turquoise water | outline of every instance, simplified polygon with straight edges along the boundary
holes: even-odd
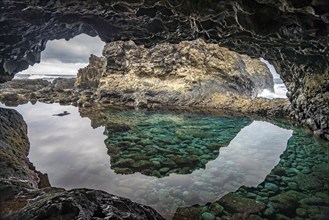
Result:
[[[219,199],[231,192],[238,198],[250,199],[265,206],[256,213],[263,219],[326,219],[329,215],[328,201],[329,165],[328,143],[306,134],[303,129],[281,122],[270,123],[245,117],[238,117],[196,113],[180,112],[139,111],[120,109],[79,109],[72,106],[61,106],[57,104],[46,104],[39,103],[35,105],[27,104],[16,107],[28,124],[28,133],[31,145],[29,157],[38,170],[48,174],[51,185],[68,189],[85,187],[104,190],[110,193],[129,198],[133,201],[153,207],[167,219],[200,218],[224,217],[234,215],[235,209],[224,205]],[[53,116],[66,110],[71,114],[61,117]]]

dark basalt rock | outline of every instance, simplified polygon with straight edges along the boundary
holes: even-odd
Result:
[[[92,219],[129,219],[142,220],[147,219],[162,220],[163,218],[155,211],[152,208],[132,202],[131,200],[115,196],[98,190],[82,189],[75,189],[73,190],[60,192],[50,193],[47,194],[38,198],[25,208],[20,211],[19,212],[5,218],[9,220],[14,219],[20,219],[24,220],[33,219],[81,219],[85,220]]]
[[[310,127],[320,136],[329,139],[329,87],[329,49],[329,3],[325,1],[266,0],[202,1],[178,0],[136,0],[132,1],[116,0],[110,2],[101,0],[95,1],[88,0],[84,1],[71,0],[63,1],[21,1],[3,0],[0,4],[0,43],[0,82],[7,81],[16,73],[40,61],[40,54],[45,47],[48,40],[64,38],[69,39],[79,34],[84,33],[94,36],[98,35],[103,41],[108,42],[119,40],[132,40],[139,44],[151,46],[159,42],[179,42],[183,40],[202,38],[209,42],[216,42],[237,52],[244,53],[254,57],[263,57],[273,63],[281,75],[289,91],[288,95],[292,105],[293,114],[297,119]]]

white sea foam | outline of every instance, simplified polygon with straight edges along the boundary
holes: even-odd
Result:
[[[274,87],[274,91],[276,92],[272,92],[266,89],[265,89],[256,97],[261,97],[270,99],[277,98],[287,98],[286,94],[287,92],[287,90],[284,84],[275,84]]]
[[[15,79],[43,79],[52,82],[54,79],[59,78],[75,78],[76,76],[77,75],[72,75],[56,74],[51,75],[47,74],[16,74],[14,78]]]
[[[287,89],[280,77],[280,76],[276,71],[273,65],[272,65],[267,61],[262,58],[260,58],[261,61],[266,64],[270,71],[273,77],[274,85],[274,92],[269,91],[268,89],[264,89],[261,93],[256,96],[270,99],[277,98],[287,98],[286,93],[287,93]]]

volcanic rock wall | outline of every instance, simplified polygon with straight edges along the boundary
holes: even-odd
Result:
[[[98,35],[103,41],[108,42],[119,40],[132,40],[138,44],[150,46],[160,42],[179,42],[183,40],[202,38],[209,42],[215,42],[240,53],[245,53],[254,57],[262,57],[274,64],[285,82],[290,93],[288,94],[296,118],[309,126],[319,135],[329,139],[329,109],[328,105],[329,101],[329,60],[329,2],[317,0],[302,1],[290,0],[252,0],[248,1],[238,0],[217,1],[213,0],[202,1],[196,0],[136,0],[132,1],[118,0],[109,1],[99,0],[88,0],[84,1],[70,0],[63,1],[57,0],[44,1],[38,0],[33,1],[29,0],[18,1],[12,0],[2,0],[0,4],[0,82],[8,81],[16,73],[40,61],[40,54],[45,47],[48,40],[65,38],[69,39],[81,33],[85,33],[94,36]]]

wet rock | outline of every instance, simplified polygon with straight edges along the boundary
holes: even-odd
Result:
[[[130,168],[126,168],[114,167],[113,169],[115,173],[129,175],[129,174],[133,174],[134,173]]]
[[[303,199],[300,201],[302,204],[311,205],[316,205],[320,206],[328,204],[328,201],[323,200],[322,198],[314,197],[310,197]]]
[[[120,160],[114,164],[112,165],[114,166],[126,168],[133,167],[135,166],[135,161],[133,159],[127,158],[128,159],[124,159]]]
[[[276,214],[275,215],[275,219],[280,220],[289,220],[292,218],[288,218],[290,217],[284,215],[280,213]]]
[[[297,190],[298,189],[298,185],[294,182],[288,182],[287,184],[289,188],[293,190]]]
[[[272,183],[265,183],[265,188],[271,191],[276,192],[279,190],[278,186],[276,184]]]
[[[199,207],[196,207],[193,206],[189,207],[181,207],[177,208],[177,209],[174,216],[173,215],[173,220],[188,219],[194,220],[198,220],[200,219],[201,211]]]
[[[273,206],[271,206],[267,208],[266,209],[263,213],[265,216],[272,216],[275,212],[275,210]]]
[[[323,185],[323,183],[319,177],[313,174],[301,174],[296,176],[292,179],[296,182],[300,189],[308,191],[311,190],[313,190],[321,188]]]
[[[175,162],[174,162],[168,158],[165,158],[160,161],[162,165],[163,164],[164,166],[171,167],[172,168],[177,166]]]
[[[307,217],[307,210],[306,210],[302,208],[298,208],[296,209],[296,213],[299,217],[303,217],[303,218]]]
[[[277,166],[273,169],[273,173],[276,175],[281,176],[285,176],[286,175],[286,171],[283,167],[279,166]]]
[[[246,213],[250,214],[253,213],[257,213],[265,209],[265,204],[261,202],[258,202],[252,199],[245,198],[239,195],[233,193],[229,193],[223,197],[218,201],[219,204],[224,207],[224,209],[234,213]]]
[[[153,167],[153,163],[147,160],[139,160],[141,161],[136,161],[138,162],[134,163],[133,167],[136,168],[140,169]]]
[[[307,196],[305,194],[290,190],[290,191],[285,192],[272,197],[270,197],[270,201],[272,202],[274,207],[282,213],[292,217],[296,212],[296,210],[299,206],[300,204],[300,200],[301,200]]]
[[[61,193],[49,194],[43,196],[32,202],[30,205],[19,212],[7,217],[6,219],[32,219],[36,217],[41,218],[51,218],[74,219],[79,217],[83,219],[100,218],[120,218],[124,217],[132,219],[163,219],[160,215],[155,212],[152,208],[134,203],[127,199],[108,194],[104,192],[100,191],[84,189],[73,189],[75,190],[66,191]]]
[[[171,168],[166,167],[164,167],[160,169],[159,168],[159,172],[163,174],[167,173],[170,169]]]
[[[213,215],[218,216],[224,211],[224,209],[220,204],[216,203],[212,203],[209,208],[211,212]]]
[[[202,215],[202,220],[215,220],[216,217],[211,213],[207,212],[206,212],[202,213],[201,217]]]

